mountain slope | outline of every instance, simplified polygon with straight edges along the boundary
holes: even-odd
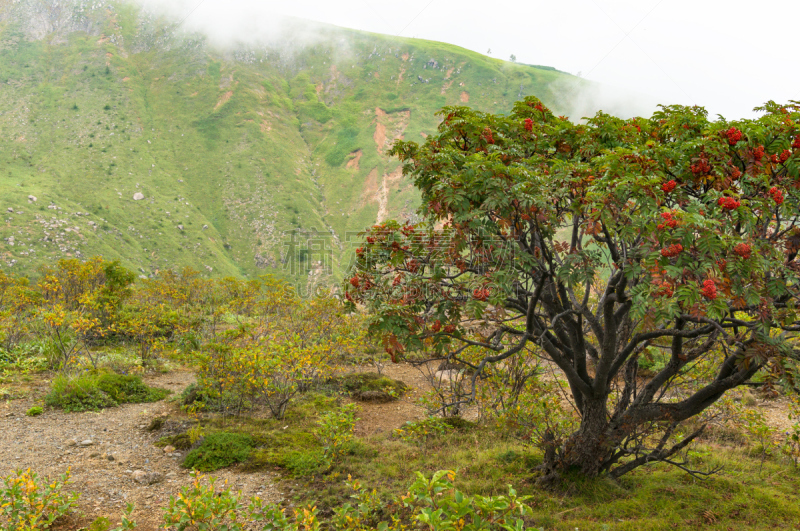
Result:
[[[443,105],[467,105],[493,112],[506,112],[517,99],[533,93],[555,107],[553,87],[572,77],[552,69],[510,64],[446,44],[376,35],[324,26],[316,27],[314,44],[301,45],[284,42],[225,50],[213,49],[201,35],[184,34],[172,24],[126,3],[96,4],[79,0],[52,2],[25,0],[5,4],[0,12],[0,192],[2,263],[16,273],[33,274],[37,266],[60,257],[102,254],[146,275],[161,268],[187,266],[221,275],[251,276],[270,271],[305,279],[340,273],[347,266],[354,234],[381,219],[412,216],[419,199],[387,152],[394,138],[421,140],[438,126],[434,112]]]

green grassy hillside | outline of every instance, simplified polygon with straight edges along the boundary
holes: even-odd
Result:
[[[317,280],[329,269],[336,277],[348,263],[352,234],[381,219],[412,216],[419,199],[387,151],[395,138],[420,140],[437,127],[436,110],[444,105],[462,104],[501,113],[522,97],[533,93],[553,105],[551,84],[570,76],[552,69],[511,64],[442,43],[369,34],[329,27],[319,27],[317,44],[216,50],[199,35],[179,35],[175,28],[127,3],[115,2],[102,6],[75,0],[57,3],[23,0],[0,8],[0,239],[0,267],[33,276],[38,265],[61,257],[103,255],[145,275],[164,267],[188,266],[218,275],[254,276],[266,272],[277,272]],[[286,232],[302,230],[293,244]]]

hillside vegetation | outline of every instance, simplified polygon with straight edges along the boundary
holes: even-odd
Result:
[[[534,94],[553,105],[554,83],[578,79],[550,68],[511,64],[441,43],[384,36],[321,26],[313,45],[282,41],[256,48],[214,49],[199,35],[184,34],[174,25],[121,1],[100,5],[77,0],[55,3],[24,0],[0,7],[0,174],[2,265],[18,273],[35,275],[36,267],[60,258],[102,255],[144,275],[175,266],[189,266],[214,275],[254,276],[268,271],[318,281],[331,271],[337,277],[352,256],[351,235],[380,220],[413,216],[419,197],[409,182],[402,179],[398,160],[388,157],[388,148],[396,138],[421,139],[437,127],[435,111],[445,105],[465,105],[501,113],[523,96]],[[303,233],[292,241],[287,231]]]

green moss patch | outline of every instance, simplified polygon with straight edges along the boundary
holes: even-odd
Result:
[[[239,433],[217,432],[205,437],[199,447],[189,452],[183,463],[184,467],[206,472],[215,470],[229,466],[233,464],[243,462],[247,460],[255,443],[254,439],[247,435]]]
[[[168,395],[169,391],[162,389],[150,387],[143,383],[139,376],[129,375],[120,375],[112,373],[87,373],[75,376],[71,375],[60,375],[53,379],[50,392],[45,398],[45,403],[50,406],[59,408],[69,411],[79,411],[96,410],[119,405],[123,403],[135,403],[154,402],[162,399]]]
[[[341,378],[341,382],[342,388],[354,398],[361,401],[382,402],[386,402],[396,400],[404,393],[407,387],[402,381],[396,380],[374,373],[356,373],[346,375]]]

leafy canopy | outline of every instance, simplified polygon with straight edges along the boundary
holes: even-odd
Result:
[[[775,375],[793,384],[791,344],[798,330],[800,176],[800,104],[766,104],[762,118],[735,122],[709,121],[704,108],[667,105],[648,119],[623,120],[600,112],[580,125],[552,114],[538,99],[526,98],[507,116],[487,114],[464,107],[444,107],[438,132],[423,143],[397,142],[393,149],[422,195],[422,224],[390,222],[370,228],[357,252],[357,268],[346,286],[346,297],[375,311],[372,331],[382,335],[386,349],[394,357],[412,350],[459,358],[478,369],[511,356],[532,342],[564,372],[583,419],[609,417],[596,429],[608,429],[603,468],[620,459],[618,444],[642,423],[679,422],[704,410],[724,393],[768,365]],[[718,368],[716,376],[678,401],[658,393],[700,360]],[[638,355],[651,346],[669,351],[670,362],[641,389],[635,377]],[[621,378],[625,384],[614,398],[615,412],[606,414],[612,383]]]

